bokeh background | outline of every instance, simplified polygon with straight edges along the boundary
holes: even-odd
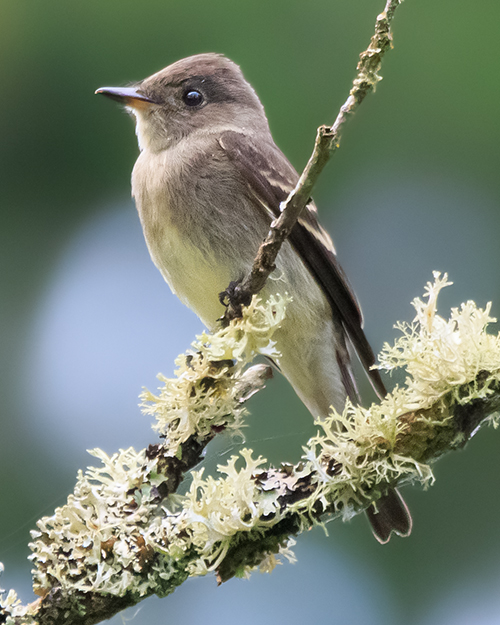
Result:
[[[1,425],[0,448],[0,559],[6,567],[0,586],[17,588],[25,602],[31,599],[27,542],[37,519],[62,504],[73,487],[76,471],[93,462],[84,450],[98,446],[111,453],[120,447],[142,447],[155,440],[148,419],[140,414],[137,397],[143,385],[154,390],[158,371],[171,376],[175,356],[186,349],[202,324],[172,296],[149,259],[130,194],[130,174],[137,152],[132,121],[114,103],[93,95],[95,88],[140,79],[185,56],[206,51],[222,52],[240,64],[265,105],[275,139],[297,168],[305,166],[318,124],[331,122],[348,92],[359,52],[365,49],[384,0],[88,0],[84,2],[3,0],[0,9],[0,203],[0,367]],[[413,318],[410,300],[421,294],[434,269],[448,272],[455,284],[440,299],[442,313],[470,298],[482,306],[492,299],[494,314],[500,314],[500,210],[500,140],[498,48],[500,6],[497,1],[405,0],[394,22],[395,49],[386,56],[377,92],[369,97],[344,132],[342,147],[324,173],[315,193],[322,220],[333,234],[341,261],[363,305],[367,333],[376,350],[396,337],[394,322]],[[155,623],[311,622],[431,625],[500,624],[500,508],[499,433],[483,429],[465,451],[448,456],[435,466],[436,484],[426,493],[417,488],[404,489],[415,520],[412,537],[381,546],[373,539],[364,518],[330,524],[328,538],[320,529],[298,538],[296,565],[285,564],[271,575],[255,574],[249,581],[233,580],[217,589],[214,577],[192,580],[165,600],[150,599],[112,622]],[[247,444],[274,462],[298,460],[302,443],[313,431],[310,418],[284,380],[276,379],[252,402]],[[222,439],[208,449],[207,464],[212,468],[238,449],[234,442]]]

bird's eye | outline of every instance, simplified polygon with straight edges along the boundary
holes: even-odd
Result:
[[[198,106],[204,101],[203,95],[199,91],[195,90],[187,90],[183,96],[183,100],[186,105],[191,107]]]

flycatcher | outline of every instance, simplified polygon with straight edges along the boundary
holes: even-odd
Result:
[[[221,55],[201,54],[181,60],[131,87],[122,88],[104,87],[96,91],[124,104],[135,117],[140,153],[132,173],[132,190],[151,257],[174,293],[197,314],[209,329],[225,311],[218,296],[233,281],[238,281],[249,272],[256,253],[280,207],[298,180],[298,174],[273,141],[262,104],[236,64]],[[362,329],[362,316],[356,299],[337,260],[331,238],[318,222],[316,207],[311,199],[278,255],[275,270],[268,280],[262,296],[286,292],[292,296],[282,328],[275,335],[281,355],[279,367],[313,416],[327,417],[331,406],[342,412],[347,395],[356,403],[358,398],[347,345],[352,344],[376,391],[381,397],[387,393],[377,370],[370,370],[376,359]],[[398,492],[390,489],[367,511],[375,535],[380,542],[388,541],[392,531],[404,536],[411,532],[411,517]]]

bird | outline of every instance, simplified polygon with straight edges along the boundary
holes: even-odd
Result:
[[[272,222],[280,213],[280,206],[295,186],[300,176],[274,142],[262,103],[237,64],[221,54],[204,53],[181,59],[147,78],[126,87],[102,87],[96,91],[122,104],[135,119],[139,155],[132,171],[132,191],[151,258],[172,290],[182,302],[192,309],[209,329],[214,329],[224,310],[219,294],[248,273],[258,249]],[[277,365],[314,418],[325,418],[333,407],[342,413],[348,396],[354,404],[359,401],[349,350],[351,344],[378,395],[384,397],[386,390],[378,370],[372,368],[375,357],[363,330],[362,314],[355,295],[338,261],[331,237],[319,223],[317,208],[311,198],[281,249],[262,293],[263,298],[286,293],[291,297],[283,324],[274,336],[281,356]],[[390,488],[366,510],[375,537],[382,543],[387,542],[393,532],[402,536],[410,535],[412,522],[408,509],[397,489]]]

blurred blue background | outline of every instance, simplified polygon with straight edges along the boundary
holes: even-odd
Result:
[[[18,588],[24,601],[31,600],[27,542],[37,519],[65,502],[78,470],[93,462],[84,450],[98,446],[111,453],[120,447],[143,447],[156,439],[137,406],[140,387],[157,388],[156,373],[172,374],[174,356],[186,349],[202,324],[173,297],[149,259],[130,194],[130,174],[137,152],[132,122],[116,105],[92,94],[97,87],[136,81],[187,55],[210,51],[223,53],[239,63],[265,105],[276,142],[300,170],[311,152],[317,125],[332,122],[349,89],[359,52],[365,49],[384,0],[183,0],[88,0],[84,2],[3,0],[1,8],[0,73],[3,95],[0,106],[0,260],[0,386],[2,409],[0,448],[0,559],[7,567],[0,586]],[[500,221],[498,31],[500,5],[492,0],[476,4],[459,0],[405,0],[394,22],[395,49],[386,56],[377,92],[368,98],[344,133],[342,147],[324,173],[315,193],[322,220],[331,231],[342,263],[363,305],[367,333],[376,350],[395,337],[394,322],[413,318],[410,300],[421,294],[434,269],[448,272],[455,285],[442,293],[441,314],[471,298],[482,306],[493,300],[493,314],[500,314],[499,244]],[[319,529],[297,539],[298,564],[285,564],[269,576],[256,574],[248,581],[232,580],[218,589],[213,577],[191,580],[169,598],[147,601],[125,615],[134,623],[225,623],[325,621],[336,623],[447,625],[500,623],[500,539],[499,433],[484,429],[464,452],[449,455],[435,467],[437,483],[427,492],[407,487],[404,493],[414,516],[413,535],[382,546],[375,542],[363,517],[330,524],[328,537]],[[303,442],[314,431],[310,418],[284,380],[276,378],[252,402],[247,444],[274,462],[298,460]],[[220,440],[207,449],[211,468],[237,449],[230,440]],[[373,398],[364,384],[366,403]]]

